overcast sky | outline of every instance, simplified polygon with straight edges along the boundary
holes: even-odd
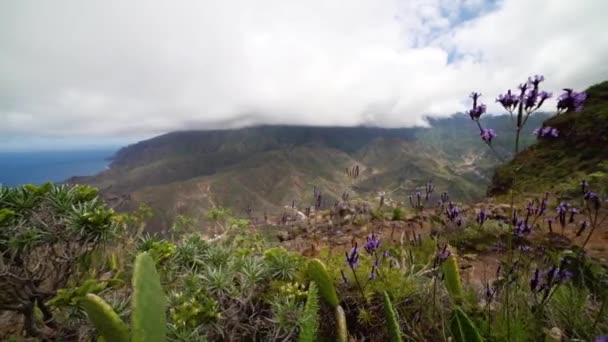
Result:
[[[425,115],[447,115],[467,108],[469,91],[481,91],[491,110],[498,111],[493,101],[497,93],[515,87],[529,75],[545,74],[545,89],[555,92],[566,86],[581,89],[608,78],[608,0],[514,0],[494,1],[470,0],[336,0],[150,1],[106,0],[102,1],[64,0],[47,1],[7,0],[0,2],[0,150],[127,143],[175,130],[236,127],[261,123],[272,124],[409,126],[419,124]],[[553,109],[553,100],[544,107]]]

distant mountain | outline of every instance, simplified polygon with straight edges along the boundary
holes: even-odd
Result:
[[[477,127],[465,114],[443,119],[428,119],[430,127],[392,129],[358,127],[261,126],[230,130],[190,131],[170,133],[123,148],[116,153],[109,169],[93,177],[72,178],[70,182],[90,184],[99,187],[108,200],[115,203],[120,209],[131,209],[141,202],[147,202],[157,212],[151,228],[157,231],[170,227],[176,215],[185,215],[202,221],[208,210],[216,206],[229,207],[242,216],[249,207],[258,218],[266,211],[270,217],[281,215],[285,206],[294,203],[300,208],[311,206],[314,187],[323,191],[324,205],[329,206],[347,190],[352,197],[377,202],[380,192],[385,192],[388,199],[404,201],[411,192],[429,180],[433,180],[438,191],[449,191],[453,198],[468,201],[484,196],[494,168],[500,161],[481,141]],[[499,134],[494,143],[495,149],[508,158],[513,135],[511,119],[507,116],[488,116],[484,121],[485,125],[496,129]],[[356,180],[348,177],[345,170],[359,164],[360,175]],[[547,117],[539,114],[531,119],[531,128]],[[524,145],[533,142],[531,130],[524,132]]]
[[[546,120],[544,124],[558,129],[560,133],[559,137],[554,139],[544,139],[518,154],[512,161],[497,168],[489,190],[492,195],[506,194],[510,189],[519,192],[535,192],[552,191],[560,192],[566,195],[570,192],[579,190],[578,184],[584,179],[590,182],[595,191],[608,191],[608,80],[586,90],[588,96],[582,112],[569,112],[552,117]]]

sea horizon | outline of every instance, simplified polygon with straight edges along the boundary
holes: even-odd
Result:
[[[4,186],[16,186],[24,184],[42,184],[46,182],[62,182],[72,177],[81,176],[89,176],[94,175],[108,168],[112,157],[118,148],[104,148],[81,150],[65,150],[45,151],[41,150],[31,151],[6,151],[0,152],[0,184]]]

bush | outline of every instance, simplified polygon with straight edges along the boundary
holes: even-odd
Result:
[[[55,296],[58,289],[66,287],[69,281],[81,274],[80,262],[114,237],[117,231],[114,212],[106,206],[97,196],[97,191],[87,186],[78,186],[66,185],[56,186],[49,183],[41,186],[28,185],[12,188],[0,187],[0,275],[0,310],[16,311],[25,317],[25,329],[29,336],[42,337],[42,333],[36,326],[35,312],[40,309],[43,323],[50,329],[54,329],[53,315],[47,305],[49,300]]]

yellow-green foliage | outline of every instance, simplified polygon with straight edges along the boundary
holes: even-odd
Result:
[[[460,307],[456,307],[453,318],[450,325],[450,331],[453,338],[455,342],[481,342],[482,338],[477,328],[474,324]]]
[[[455,256],[449,256],[447,260],[442,263],[441,268],[442,272],[444,275],[444,282],[450,296],[452,300],[456,303],[461,303],[463,296],[463,292],[459,269],[457,261]]]
[[[316,336],[318,329],[319,324],[318,317],[318,312],[319,308],[318,301],[318,290],[316,285],[314,282],[310,282],[308,290],[308,293],[304,310],[303,315],[300,321],[300,333],[298,339],[301,342],[313,342],[316,340]]]
[[[384,290],[383,295],[385,317],[387,322],[387,328],[389,333],[390,341],[395,342],[401,342],[402,340],[401,334],[399,326],[397,317],[391,301],[387,292]]]
[[[308,277],[312,280],[317,284],[319,288],[319,292],[322,298],[331,306],[335,308],[339,305],[339,301],[334,285],[334,283],[329,274],[326,267],[320,260],[316,259],[311,259],[308,263],[307,271]]]
[[[127,342],[130,340],[128,328],[120,318],[114,311],[111,306],[95,294],[87,294],[80,302],[80,304],[87,313],[89,319],[95,326],[100,334],[106,341]]]

